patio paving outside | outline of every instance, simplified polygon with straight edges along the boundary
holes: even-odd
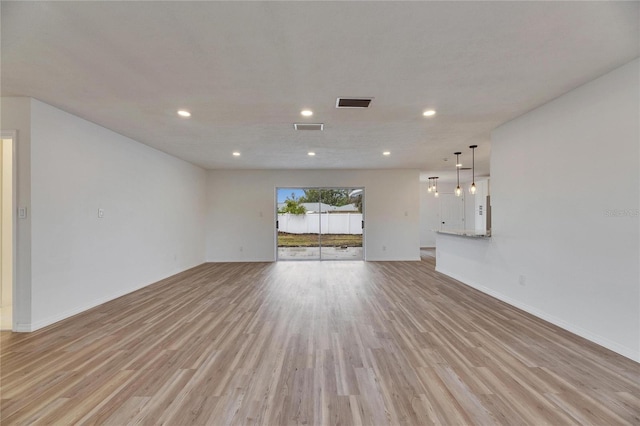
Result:
[[[278,247],[278,260],[318,260],[320,257],[320,247]],[[362,247],[334,247],[328,246],[326,247],[322,247],[322,260],[362,260],[363,256]]]

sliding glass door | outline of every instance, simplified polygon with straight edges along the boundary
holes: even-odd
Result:
[[[363,245],[364,223],[363,208],[364,192],[363,188],[277,188],[276,192],[277,204],[277,260],[363,260]]]
[[[363,260],[363,254],[362,250],[363,244],[363,188],[336,188],[334,189],[320,189],[320,198],[327,207],[327,211],[320,216],[320,254],[322,260]]]

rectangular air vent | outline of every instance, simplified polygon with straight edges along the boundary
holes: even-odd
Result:
[[[294,129],[297,130],[318,130],[322,131],[323,129],[323,124],[321,123],[294,123]]]
[[[373,98],[371,97],[367,97],[365,98],[337,98],[336,104],[336,108],[368,108]]]

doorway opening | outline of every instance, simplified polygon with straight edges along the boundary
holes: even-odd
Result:
[[[0,163],[0,266],[0,330],[13,330],[14,257],[14,214],[15,196],[14,185],[15,181],[14,150],[15,134],[3,131],[1,136]]]
[[[282,187],[276,189],[276,244],[277,260],[364,260],[364,188],[356,188],[340,187],[336,188]]]

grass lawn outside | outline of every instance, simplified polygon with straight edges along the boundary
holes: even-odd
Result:
[[[291,233],[278,232],[278,247],[311,247],[318,246],[319,240],[318,234],[289,234]],[[362,235],[342,234],[322,234],[322,246],[331,246],[338,247],[342,246],[349,247],[362,247]]]

